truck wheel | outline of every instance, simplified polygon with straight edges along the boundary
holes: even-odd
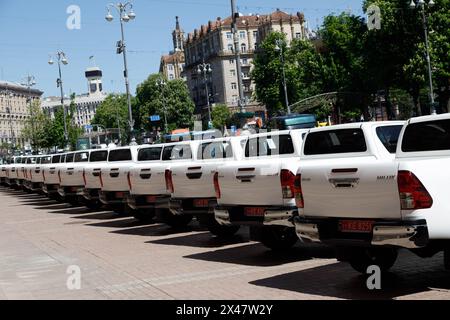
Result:
[[[139,209],[134,211],[133,215],[135,219],[141,222],[146,222],[144,223],[152,222],[155,215],[155,214],[154,210],[150,209]]]
[[[191,221],[194,217],[191,215],[174,215],[168,210],[164,210],[160,213],[160,217],[163,222],[168,225],[175,229],[178,229],[186,227]]]
[[[294,228],[273,226],[264,226],[261,230],[261,235],[260,242],[265,246],[275,251],[280,251],[289,249],[295,245],[299,239],[296,233]]]
[[[127,205],[121,204],[116,204],[111,206],[112,211],[120,216],[128,216],[127,207]]]
[[[231,237],[237,233],[239,231],[240,227],[239,225],[221,225],[217,222],[213,216],[206,216],[208,217],[203,217],[199,219],[201,224],[208,228],[209,231],[214,235],[220,238],[227,238]]]
[[[85,203],[86,207],[91,210],[97,210],[101,208],[102,204],[100,201],[92,200],[86,200]]]
[[[372,265],[377,265],[382,272],[387,272],[394,264],[396,260],[399,252],[395,249],[387,248],[362,248],[360,249],[355,249],[350,256],[348,261],[354,270],[358,271],[359,273],[366,274],[367,272],[367,268]]]

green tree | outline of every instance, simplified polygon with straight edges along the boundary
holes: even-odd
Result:
[[[45,130],[45,125],[49,120],[47,115],[43,112],[41,107],[40,102],[36,101],[31,106],[30,112],[31,116],[26,120],[22,133],[23,138],[30,141],[33,151],[36,152],[45,147],[45,142],[47,133]]]
[[[122,138],[122,143],[126,143],[129,138],[129,120],[127,98],[126,94],[109,94],[106,98],[98,108],[95,115],[94,119],[92,120],[92,124],[100,125],[106,129],[119,128],[121,132]],[[132,105],[136,105],[134,96],[132,99]]]
[[[223,104],[220,104],[213,107],[211,115],[212,115],[212,121],[214,128],[222,130],[229,122],[231,118],[231,114],[230,110],[227,105]]]
[[[179,128],[191,128],[193,124],[193,114],[195,106],[190,96],[186,83],[182,80],[165,81],[165,85],[160,85],[159,81],[163,79],[160,74],[152,74],[142,83],[137,88],[137,92],[136,96],[140,109],[141,125],[147,130],[151,129],[152,124],[149,119],[153,115],[160,115],[164,126],[164,116],[166,114],[169,130]]]

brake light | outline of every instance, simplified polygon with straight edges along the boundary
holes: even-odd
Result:
[[[83,176],[84,185],[86,186],[87,185],[86,174],[85,170],[83,168],[82,178]]]
[[[401,209],[404,210],[425,209],[430,208],[433,204],[433,200],[429,193],[418,178],[412,172],[408,171],[398,171],[398,186],[400,198],[401,205]]]
[[[132,173],[128,172],[127,176],[128,186],[129,184],[129,189],[132,190],[131,175],[131,174]]]
[[[304,207],[304,200],[302,190],[301,181],[302,177],[301,174],[298,174],[295,179],[294,184],[294,192],[295,196],[296,204],[297,207],[303,209]]]
[[[102,189],[104,186],[103,180],[102,176],[103,172],[100,172],[99,178],[101,186]]]
[[[219,174],[217,171],[214,175],[214,186],[216,198],[219,199],[221,198],[221,193],[219,181]]]
[[[295,176],[291,171],[287,170],[282,170],[281,173],[281,185],[282,189],[283,199],[290,199],[294,198],[294,184]]]
[[[172,176],[172,171],[170,170],[166,170],[165,172],[166,188],[169,193],[174,193],[174,188]]]
[[[59,169],[58,172],[58,178],[60,183],[62,183],[61,175],[61,171]]]

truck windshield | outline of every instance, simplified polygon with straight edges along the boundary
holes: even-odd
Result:
[[[108,151],[104,150],[105,151],[97,151],[91,152],[89,161],[92,162],[103,162],[107,161],[108,155]]]
[[[367,151],[367,147],[364,135],[363,130],[358,128],[356,129],[349,129],[331,130],[309,133],[306,138],[304,150],[304,155],[342,154],[345,153],[362,153]]]
[[[108,161],[111,162],[127,161],[131,161],[132,159],[132,154],[130,149],[121,149],[119,150],[113,150],[109,152],[109,156]]]
[[[163,156],[162,155],[163,161],[181,160],[185,160],[192,159],[192,151],[190,146],[188,145],[176,145],[172,146],[164,147]]]
[[[220,159],[233,158],[233,152],[232,147],[230,142],[226,141],[216,142],[203,143],[198,151],[198,159],[201,160]]]
[[[288,155],[294,153],[294,147],[291,135],[287,134],[285,135],[281,135],[258,137],[249,139],[247,143],[245,151],[245,155],[247,158],[254,157],[270,156],[279,155]]]
[[[138,161],[156,161],[161,160],[161,156],[163,148],[161,147],[154,147],[150,148],[147,148],[139,150],[138,157]]]
[[[89,152],[80,152],[75,155],[75,162],[77,163],[84,162],[88,162],[89,158]]]
[[[385,126],[377,127],[376,130],[377,135],[380,140],[389,153],[394,154],[396,153],[397,145],[400,133],[403,127],[402,125],[396,125],[394,126]]]
[[[416,123],[408,125],[405,130],[401,147],[403,152],[414,152],[437,151],[450,150],[450,119],[442,120]]]

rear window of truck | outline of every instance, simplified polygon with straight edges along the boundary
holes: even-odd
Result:
[[[187,160],[192,159],[192,151],[190,146],[188,145],[177,145],[173,146],[164,147],[162,159],[163,161],[182,160]]]
[[[108,161],[111,162],[127,161],[131,161],[132,159],[132,154],[130,149],[121,149],[119,150],[113,150],[109,152],[109,156]]]
[[[377,127],[376,130],[377,135],[380,140],[389,153],[394,154],[396,153],[397,146],[400,133],[403,127],[402,125],[396,125],[394,126],[385,126]]]
[[[54,157],[53,155],[51,162],[52,164],[59,163],[60,163],[61,157],[61,155],[55,155]]]
[[[84,162],[88,162],[89,160],[89,152],[80,152],[82,153],[77,153],[75,156],[75,162],[77,163]]]
[[[342,154],[347,153],[360,153],[368,151],[363,131],[359,129],[347,129],[333,130],[309,133],[306,138],[305,142],[304,153],[306,155]]]
[[[404,133],[401,147],[403,152],[414,152],[437,151],[450,150],[450,120],[437,120],[435,121],[423,122],[410,124],[407,126]]]
[[[292,154],[295,152],[293,143],[291,135],[287,134],[287,135],[266,136],[262,137],[258,137],[249,139],[246,145],[245,152],[245,157],[249,158],[253,157],[257,157],[279,155],[287,155]]]
[[[232,147],[230,142],[221,141],[223,142],[211,142],[202,144],[198,151],[198,159],[201,160],[220,159],[233,158],[233,152]]]
[[[91,152],[89,161],[92,162],[103,162],[107,161],[108,157],[108,151],[93,151],[95,152]]]
[[[36,158],[32,157],[34,158],[27,158],[26,163],[27,164],[35,164],[36,162]]]
[[[65,160],[66,163],[70,163],[74,162],[74,158],[75,156],[72,152],[71,154],[67,154]]]
[[[138,161],[157,161],[161,159],[161,156],[163,148],[161,147],[155,147],[151,148],[147,148],[139,150],[138,157]]]
[[[52,158],[50,157],[43,157],[41,161],[41,164],[50,164],[52,162]]]

